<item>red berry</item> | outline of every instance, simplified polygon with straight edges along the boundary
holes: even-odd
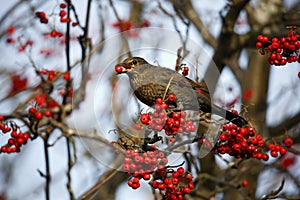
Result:
[[[136,184],[133,183],[132,185],[132,189],[136,189],[140,187],[140,183],[136,183]]]
[[[117,66],[119,65],[115,66],[115,71],[118,73],[122,73],[123,71],[123,67],[121,66]]]
[[[12,131],[11,133],[11,137],[16,138],[18,137],[18,133],[16,131]]]
[[[164,110],[166,110],[168,108],[168,104],[164,103],[161,105]]]
[[[67,11],[61,10],[59,14],[61,18],[62,17],[64,17],[67,13],[65,12]]]
[[[274,150],[275,149],[275,145],[273,144],[269,144],[268,146],[268,150]]]
[[[36,111],[37,110],[33,107],[30,107],[28,111],[30,114],[34,114]]]
[[[52,113],[48,110],[44,112],[44,115],[47,117],[51,117]]]
[[[64,74],[63,78],[67,81],[71,80],[70,79],[70,73],[68,72]]]
[[[29,135],[30,134],[26,133],[23,135],[23,138],[26,142],[29,138]]]
[[[76,22],[72,22],[72,26],[74,27],[78,25],[78,23]]]
[[[179,167],[177,170],[177,171],[179,174],[183,174],[184,172],[184,168],[183,167]]]
[[[163,104],[163,102],[162,98],[157,98],[156,100],[156,104],[161,105]]]
[[[56,30],[52,30],[50,33],[50,36],[54,38],[55,36],[56,38],[57,34]]]
[[[150,174],[145,174],[143,177],[144,180],[150,180],[151,176]]]
[[[172,173],[172,177],[174,178],[178,178],[179,177],[179,173],[175,171],[175,172]]]
[[[174,185],[178,185],[179,181],[178,178],[173,178],[172,181],[173,186]]]
[[[179,112],[176,112],[172,113],[172,118],[176,119],[180,119],[181,118],[181,114]]]
[[[46,24],[48,23],[48,19],[46,18],[42,18],[41,17],[40,22]]]
[[[286,139],[285,137],[284,144],[285,146],[289,148],[293,145],[293,139],[289,137],[287,137]]]
[[[189,187],[185,187],[184,186],[183,191],[185,194],[189,194],[191,190]]]
[[[24,144],[24,142],[25,142],[23,138],[19,138],[15,141],[20,145]]]
[[[272,150],[270,154],[271,154],[272,157],[277,157],[278,156],[278,152],[274,150]]]
[[[13,34],[14,30],[15,32],[15,27],[14,26],[10,26],[9,28],[8,26],[7,33],[9,35]]]
[[[37,120],[41,120],[43,118],[43,114],[41,112],[37,112],[36,111],[35,116]]]
[[[10,145],[14,145],[15,143],[15,139],[11,138],[8,140],[8,144]]]
[[[60,32],[55,33],[57,34],[57,37],[62,37],[64,35],[62,34],[64,33]]]
[[[268,161],[269,159],[269,158],[268,154],[263,154],[262,158],[264,161]]]
[[[264,37],[263,35],[258,35],[257,40],[258,38],[258,41],[262,42]]]
[[[132,187],[133,183],[133,181],[132,180],[128,180],[127,184],[128,182],[128,186]]]
[[[262,43],[261,42],[257,42],[256,44],[256,48],[258,48],[258,49],[262,47]]]
[[[282,156],[286,154],[287,152],[287,150],[283,147],[280,149],[280,153]]]
[[[174,101],[176,99],[176,95],[174,94],[169,94],[168,99],[170,101]]]
[[[150,117],[149,114],[145,113],[146,114],[142,114],[140,117],[140,120],[143,124],[148,125],[149,125],[150,121]]]
[[[60,9],[61,8],[63,9],[67,7],[67,4],[63,3],[61,3],[60,5]]]
[[[45,12],[37,12],[35,13],[37,17],[41,18],[45,18],[46,16]]]
[[[243,188],[244,187],[248,187],[249,184],[248,180],[244,180],[242,183]]]
[[[153,181],[152,183],[152,187],[155,189],[158,188],[159,183],[157,181]]]

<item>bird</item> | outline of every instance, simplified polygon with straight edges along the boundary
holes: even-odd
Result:
[[[174,70],[167,68],[150,64],[144,59],[140,57],[130,57],[125,59],[122,63],[119,63],[114,67],[118,74],[126,73],[128,75],[130,84],[136,97],[143,103],[151,107],[155,104],[157,99],[166,97],[171,94],[173,94],[177,97],[174,101],[170,101],[166,98],[164,100],[172,111],[185,110],[200,111],[206,113],[212,113],[224,118],[241,128],[249,123],[244,118],[220,107],[212,103],[209,92],[205,84],[200,84],[182,75]]]

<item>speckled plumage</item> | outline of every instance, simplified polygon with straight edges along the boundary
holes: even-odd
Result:
[[[176,95],[176,100],[173,102],[168,102],[170,109],[181,110],[190,110],[201,111],[210,113],[212,112],[223,117],[239,126],[242,126],[248,123],[243,118],[221,108],[211,103],[210,95],[207,89],[195,82],[170,69],[152,65],[150,64],[142,58],[138,57],[132,57],[124,60],[123,63],[117,64],[126,67],[125,73],[129,76],[130,83],[136,97],[142,102],[149,106],[154,105],[157,98],[162,98],[166,94],[166,100],[168,95],[172,93]],[[167,87],[168,91],[166,92]]]

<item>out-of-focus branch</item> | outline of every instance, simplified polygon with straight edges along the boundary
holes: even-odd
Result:
[[[178,72],[181,68],[181,66],[180,65],[182,60],[189,52],[186,48],[186,46],[188,38],[189,28],[190,22],[188,21],[186,22],[181,15],[181,14],[178,9],[174,6],[174,10],[175,10],[177,15],[185,25],[186,27],[186,35],[184,36],[179,29],[176,22],[176,17],[165,9],[159,1],[158,0],[158,4],[161,11],[172,19],[173,24],[174,28],[178,34],[180,38],[182,45],[183,46],[179,48],[177,52],[176,68],[174,69]]]
[[[76,90],[74,92],[73,98],[73,102],[74,108],[78,108],[80,104],[85,97],[86,93],[86,85],[89,78],[89,66],[92,50],[93,49],[91,40],[89,36],[88,37],[89,28],[90,14],[91,4],[91,0],[89,0],[87,6],[86,18],[85,22],[85,26],[82,28],[84,31],[82,35],[78,37],[79,42],[81,47],[81,79],[80,87]],[[75,10],[72,4],[72,9],[76,14]]]
[[[208,29],[203,23],[198,14],[194,8],[192,3],[191,0],[187,0],[182,3],[182,1],[176,0],[170,0],[177,9],[181,11],[186,18],[194,25],[201,35],[206,43],[213,47],[212,48],[216,49],[218,45],[216,38],[212,35]]]
[[[20,0],[14,4],[10,9],[5,12],[0,20],[0,26],[2,26],[2,24],[5,20],[8,16],[9,17],[12,12],[14,12],[14,10],[18,8],[21,4],[26,3],[30,0]]]
[[[251,0],[233,0],[228,4],[229,10],[225,17],[223,19],[223,23],[222,30],[221,30],[223,33],[234,32],[234,26],[236,23],[237,18],[239,17],[240,13],[249,2]]]
[[[218,39],[218,47],[215,52],[213,59],[216,65],[221,72],[223,68],[226,64],[226,59],[230,60],[235,53],[241,51],[245,41],[244,42],[244,37],[239,35],[234,32],[234,26],[239,15],[242,10],[247,4],[250,0],[235,0],[237,1],[233,1],[228,5],[229,9],[229,10],[225,17],[222,18],[223,22],[222,26],[221,33]]]
[[[82,195],[79,199],[82,200],[86,200],[88,199],[94,194],[107,182],[113,177],[117,174],[117,172],[121,170],[121,165],[123,161],[123,156],[121,155],[119,155],[111,165],[110,165],[108,170],[102,175],[100,177],[95,185]]]
[[[300,123],[300,111],[299,113],[290,118],[287,119],[283,121],[279,124],[278,125],[273,127],[269,127],[269,132],[270,136],[275,137],[285,133],[288,130],[292,128]]]
[[[114,14],[118,21],[120,25],[121,31],[121,32],[125,31],[125,29],[124,24],[119,16],[119,15],[114,5],[113,0],[109,0],[110,4],[111,8],[112,7]],[[122,41],[123,45],[126,50],[127,56],[130,57],[131,57],[131,52],[130,50],[128,41],[124,34],[120,35],[122,36]]]

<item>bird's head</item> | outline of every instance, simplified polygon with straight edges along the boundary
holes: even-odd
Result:
[[[131,71],[137,67],[147,64],[148,64],[148,62],[142,58],[140,57],[131,57],[126,59],[121,63],[120,63],[115,66],[115,70],[118,74],[130,72]]]

